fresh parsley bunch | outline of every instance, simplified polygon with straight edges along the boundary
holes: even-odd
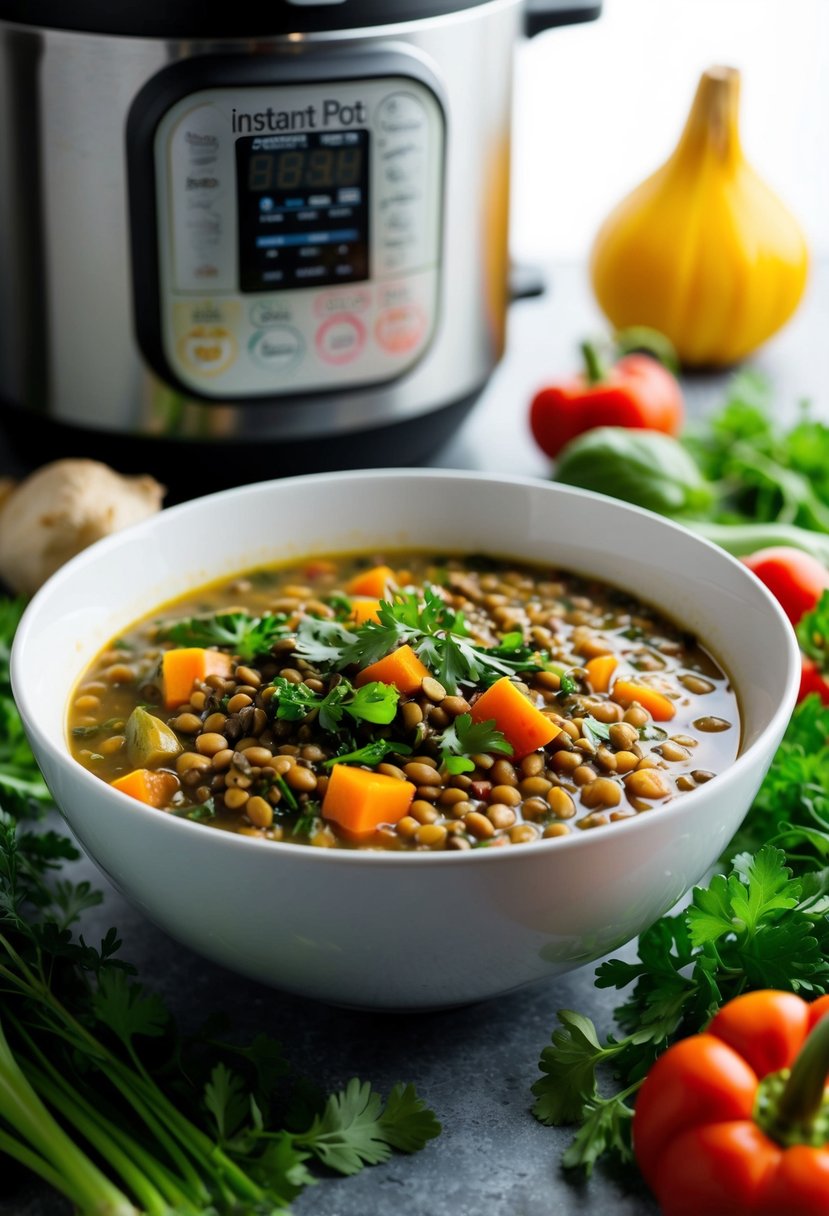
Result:
[[[296,653],[310,662],[340,671],[353,666],[368,667],[401,645],[408,644],[451,695],[458,693],[460,684],[487,684],[504,675],[543,669],[542,656],[524,644],[522,635],[516,631],[505,635],[497,647],[487,647],[472,640],[462,611],[454,609],[444,601],[437,589],[428,585],[421,592],[396,592],[393,599],[381,602],[378,611],[379,621],[367,621],[355,629],[337,621],[303,618],[297,630]]]
[[[749,989],[778,988],[813,997],[829,989],[829,708],[812,696],[796,708],[784,738],[743,827],[731,847],[755,847],[756,853],[737,852],[726,874],[716,874],[707,886],[695,887],[689,907],[660,919],[638,939],[638,961],[608,960],[597,968],[595,986],[628,992],[613,1014],[619,1032],[601,1040],[591,1020],[573,1011],[561,1011],[551,1044],[540,1053],[541,1078],[533,1086],[536,1118],[547,1124],[578,1124],[577,1134],[562,1163],[589,1172],[605,1152],[630,1160],[630,1101],[656,1057],[675,1040],[700,1031],[722,1004]]]

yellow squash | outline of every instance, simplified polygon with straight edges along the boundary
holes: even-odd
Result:
[[[808,264],[807,244],[798,222],[745,160],[738,131],[740,74],[735,69],[715,66],[702,75],[688,120],[676,150],[665,164],[624,199],[606,219],[595,240],[591,262],[592,283],[600,306],[616,328],[647,324],[665,333],[673,342],[685,366],[722,366],[742,359],[777,331],[795,311],[805,287]]]

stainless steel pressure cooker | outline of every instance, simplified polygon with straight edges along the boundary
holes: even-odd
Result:
[[[10,436],[37,458],[56,452],[107,456],[124,467],[182,468],[182,443],[203,484],[323,467],[416,462],[442,441],[470,407],[503,351],[508,288],[507,234],[512,52],[517,36],[597,16],[601,0],[280,0],[224,6],[184,0],[0,0],[0,407]]]

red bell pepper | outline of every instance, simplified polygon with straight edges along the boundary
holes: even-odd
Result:
[[[806,552],[786,546],[777,546],[760,550],[742,559],[743,563],[751,570],[777,599],[793,626],[797,625],[804,614],[816,606],[824,590],[829,589],[829,572],[820,561]]]
[[[829,572],[820,561],[803,551],[785,546],[765,548],[741,559],[743,563],[752,571],[775,597],[797,632],[803,653],[801,659],[801,678],[798,701],[815,692],[825,704],[829,704],[829,637],[825,636],[826,607],[820,602],[829,589]],[[819,606],[817,623],[810,616]]]
[[[829,1060],[829,995],[810,1004],[791,993],[768,990],[742,995],[724,1006],[703,1033],[678,1042],[660,1057],[650,1071],[638,1095],[633,1122],[633,1143],[637,1161],[665,1216],[826,1216],[829,1207],[829,1092],[825,1089]]]
[[[603,425],[655,430],[674,436],[680,433],[684,420],[684,403],[679,385],[673,374],[655,358],[641,353],[627,354],[608,368],[602,363],[595,345],[586,342],[581,345],[586,367],[585,375],[541,389],[533,399],[530,410],[530,427],[536,442],[549,457],[555,458],[568,442],[590,429]]]

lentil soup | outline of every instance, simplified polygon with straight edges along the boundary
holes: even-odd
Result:
[[[650,606],[607,584],[546,567],[482,556],[438,556],[409,552],[380,555],[315,558],[222,580],[158,610],[115,639],[87,669],[72,697],[68,725],[71,753],[89,771],[158,810],[261,839],[325,847],[435,851],[509,846],[606,826],[659,808],[708,781],[732,762],[740,747],[737,702],[726,675],[698,640]]]

